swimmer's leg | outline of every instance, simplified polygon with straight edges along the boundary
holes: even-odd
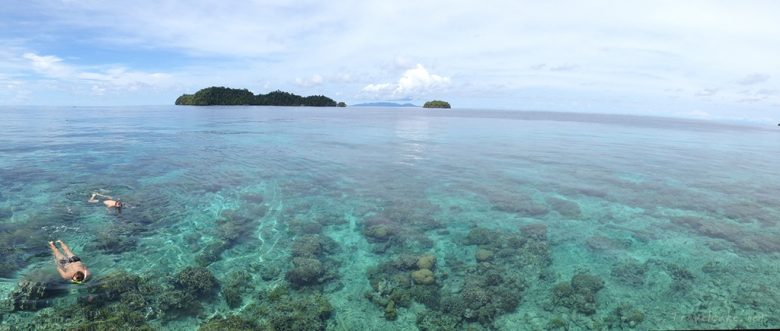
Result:
[[[63,251],[66,255],[69,258],[75,255],[70,249],[63,241],[59,240],[57,240],[57,243],[59,243]]]
[[[60,267],[63,265],[62,261],[68,262],[67,261],[67,259],[54,244],[51,240],[48,244],[49,244],[50,249],[51,249],[57,266]]]

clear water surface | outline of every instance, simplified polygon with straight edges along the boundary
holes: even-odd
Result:
[[[0,286],[2,330],[199,329],[455,330],[550,330],[766,328],[780,326],[780,227],[780,130],[660,118],[477,110],[430,111],[419,109],[228,107],[169,107],[63,108],[0,108]],[[46,242],[57,238],[68,242],[95,275],[84,285],[73,285],[59,279]],[[87,201],[92,191],[120,198],[128,205],[120,214]]]

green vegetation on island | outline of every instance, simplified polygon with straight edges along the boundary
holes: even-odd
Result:
[[[247,89],[237,89],[222,87],[208,87],[200,90],[194,94],[184,94],[176,99],[175,105],[196,105],[200,106],[213,105],[249,105],[272,106],[302,106],[325,107],[335,107],[339,105],[336,101],[325,96],[317,95],[304,97],[287,92],[277,90],[266,94],[259,94],[255,95]]]
[[[443,108],[450,109],[451,107],[449,103],[445,101],[436,100],[432,100],[424,103],[423,108]]]

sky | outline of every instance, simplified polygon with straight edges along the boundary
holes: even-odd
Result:
[[[660,1],[562,1],[462,1],[458,0],[328,1],[65,0],[4,0],[0,8],[0,105],[147,105],[172,104],[177,96],[210,86],[227,86],[265,93],[278,89],[302,95],[322,94],[349,104],[379,101],[413,102],[417,104],[434,99],[448,100],[455,108],[475,108],[616,113],[759,122],[780,122],[780,1]]]

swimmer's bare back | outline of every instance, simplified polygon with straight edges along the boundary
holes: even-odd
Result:
[[[118,201],[112,200],[108,199],[110,200],[104,200],[103,203],[107,206],[105,207],[112,208],[116,208],[121,206]]]

